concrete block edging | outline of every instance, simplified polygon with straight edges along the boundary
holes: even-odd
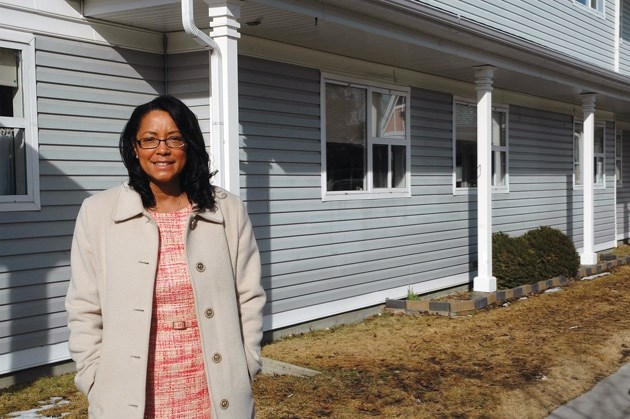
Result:
[[[511,289],[500,290],[489,293],[475,293],[471,299],[459,300],[390,300],[386,300],[385,312],[403,312],[409,314],[416,314],[421,313],[454,316],[466,315],[495,304],[502,304],[529,295],[541,293],[549,289],[569,284],[569,279],[564,276],[559,276],[553,278],[519,286]],[[630,264],[630,256],[625,257],[619,257],[613,260],[606,260],[592,266],[583,266],[579,268],[575,278],[578,279],[592,275],[600,274],[615,267]]]

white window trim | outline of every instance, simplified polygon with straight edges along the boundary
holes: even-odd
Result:
[[[607,176],[606,175],[606,126],[604,121],[595,121],[594,128],[603,127],[603,153],[594,153],[594,157],[603,157],[603,167],[602,182],[597,184],[594,180],[593,188],[602,190],[606,189]],[[572,163],[573,171],[572,169],[573,187],[574,190],[583,190],[583,184],[577,184],[575,176],[575,148],[572,142],[572,155],[573,153]],[[583,119],[578,117],[574,117],[573,124],[572,137],[574,142],[575,124],[578,123],[582,124],[582,140],[584,135],[583,130]],[[583,145],[583,141],[579,145],[580,155],[584,158]],[[583,169],[584,165],[581,159],[580,164],[581,171]]]
[[[398,86],[322,72],[320,82],[321,112],[321,183],[322,201],[329,201],[371,199],[406,198],[411,196],[411,132],[410,127],[411,91],[409,87]],[[354,86],[365,89],[367,93],[366,111],[367,135],[367,149],[366,174],[367,190],[359,191],[327,191],[326,132],[326,83],[331,83],[348,86]],[[372,118],[370,106],[371,102],[371,95],[373,91],[385,93],[393,93],[406,97],[405,140],[390,140],[386,141],[373,137],[370,129]],[[371,150],[373,144],[395,144],[406,145],[406,188],[381,189],[372,187],[372,154]]]
[[[597,0],[598,4],[598,8],[592,8],[591,6],[582,4],[582,3],[577,0],[572,0],[573,4],[577,6],[582,8],[587,11],[595,14],[602,17],[605,17],[605,11],[606,7],[605,0]]]
[[[477,193],[477,187],[457,187],[456,164],[456,104],[463,104],[472,105],[476,107],[477,103],[473,99],[455,96],[453,99],[452,124],[452,181],[453,195],[468,195]],[[505,185],[497,186],[491,186],[492,193],[503,194],[509,193],[509,142],[509,106],[502,104],[492,104],[492,110],[506,113],[506,146],[491,146],[491,151],[504,151],[506,154],[506,162]]]
[[[623,154],[622,156],[623,150],[623,130],[616,130],[615,133],[615,182],[617,186],[623,186]],[[620,175],[618,182],[616,178],[617,162],[619,162],[619,167]],[[617,136],[619,136],[619,141],[617,141]],[[619,143],[619,149],[616,147]]]
[[[37,210],[41,209],[40,200],[39,166],[38,153],[38,134],[36,92],[35,49],[35,38],[31,35],[3,30],[0,33],[0,47],[20,50],[22,58],[22,76],[24,111],[24,118],[0,117],[0,126],[25,128],[26,160],[27,194],[23,195],[0,195],[0,212]]]

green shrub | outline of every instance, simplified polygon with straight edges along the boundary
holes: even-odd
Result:
[[[493,273],[497,280],[497,285],[499,289],[513,288],[521,285],[534,283],[541,280],[545,280],[560,275],[570,277],[574,276],[579,266],[579,259],[573,243],[565,234],[558,230],[544,226],[529,231],[522,236],[511,237],[502,232],[493,234],[492,246],[493,256]]]
[[[576,273],[579,267],[579,258],[574,245],[570,238],[565,234],[558,230],[547,226],[543,226],[536,229],[531,230],[525,233],[523,237],[533,251],[537,261],[535,275],[539,280],[548,279],[559,275],[563,275],[567,277],[573,277]]]
[[[493,234],[492,242],[493,248],[493,274],[497,279],[497,286],[501,289],[512,288],[530,282],[534,274],[535,262],[532,251],[528,247],[522,236],[518,237],[510,237],[502,232]]]

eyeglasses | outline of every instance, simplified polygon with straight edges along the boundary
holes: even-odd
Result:
[[[136,140],[140,147],[144,149],[153,149],[158,148],[161,142],[165,143],[167,147],[172,148],[181,148],[186,145],[186,141],[181,137],[177,136],[178,137],[170,137],[163,139],[152,137],[141,138]]]

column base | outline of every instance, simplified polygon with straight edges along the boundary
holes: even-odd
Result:
[[[595,253],[581,253],[580,256],[580,264],[583,265],[596,265],[597,263],[597,254]]]
[[[495,277],[475,277],[473,281],[473,292],[495,292],[497,289],[497,282]]]

